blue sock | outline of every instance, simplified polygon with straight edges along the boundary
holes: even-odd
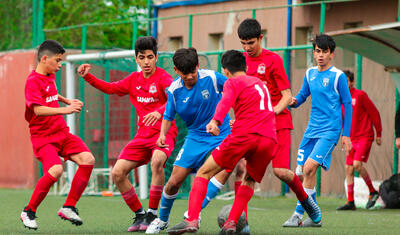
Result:
[[[305,211],[301,204],[300,201],[297,201],[297,203],[296,207],[295,212],[302,216],[302,214],[303,216]]]
[[[163,191],[160,208],[159,215],[160,220],[164,221],[164,222],[168,221],[171,210],[171,209],[176,198],[178,193],[174,195],[168,195]]]
[[[219,182],[214,176],[210,181],[208,185],[207,192],[205,199],[203,201],[202,205],[202,209],[206,207],[213,198],[217,196],[217,195],[220,190],[224,185]]]

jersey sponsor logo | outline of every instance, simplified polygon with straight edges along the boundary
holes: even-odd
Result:
[[[158,98],[157,100],[153,98],[155,97],[139,97],[138,95],[137,100],[138,102],[143,103],[152,103],[158,101]]]
[[[326,87],[329,83],[329,78],[324,78],[323,81],[323,86]]]
[[[152,83],[150,86],[149,91],[152,95],[153,94],[157,92],[157,89],[155,83]]]
[[[186,103],[189,99],[189,97],[187,97],[181,101],[184,103]]]
[[[352,105],[355,106],[356,104],[356,99],[354,98],[352,98]]]
[[[207,90],[203,90],[201,93],[204,99],[208,99],[210,95],[208,90],[206,89]]]
[[[45,101],[46,99],[46,103],[49,103],[54,101],[58,101],[58,95],[56,95],[52,96],[46,97]]]
[[[262,64],[259,64],[257,71],[258,74],[265,74],[266,67],[264,63],[260,63]]]

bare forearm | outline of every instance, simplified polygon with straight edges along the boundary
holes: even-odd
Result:
[[[276,115],[280,113],[290,104],[292,97],[291,91],[290,89],[286,89],[281,91],[282,97],[278,103],[274,108],[274,111]]]
[[[34,109],[34,113],[38,116],[49,116],[60,115],[69,114],[68,109],[64,107],[56,108],[49,107],[45,106],[35,106]]]
[[[68,105],[72,104],[71,103],[70,100],[62,96],[63,95],[58,94],[58,100]]]
[[[168,120],[163,119],[162,122],[160,133],[161,136],[166,136],[166,135],[170,128],[172,124],[172,122]]]

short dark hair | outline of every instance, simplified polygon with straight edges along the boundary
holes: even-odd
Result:
[[[227,50],[222,56],[221,60],[221,64],[223,68],[228,70],[231,74],[233,74],[239,71],[247,72],[246,71],[246,59],[242,52],[235,50]]]
[[[156,39],[152,36],[144,36],[138,38],[135,43],[135,56],[138,56],[139,53],[143,53],[147,50],[152,50],[155,56],[156,54],[157,56],[157,43]]]
[[[173,62],[176,68],[181,72],[186,75],[187,74],[195,72],[196,68],[199,64],[198,59],[198,55],[196,49],[192,47],[193,48],[181,48],[177,50],[173,56]]]
[[[39,63],[41,59],[44,55],[50,56],[53,56],[59,54],[64,54],[65,52],[65,50],[62,45],[58,42],[54,40],[45,40],[39,47],[37,53],[37,59]]]
[[[354,82],[354,73],[349,70],[345,70],[343,71],[349,80],[350,82]]]
[[[259,38],[261,35],[261,27],[260,23],[255,19],[251,19],[249,18],[247,19],[246,19],[242,22],[240,24],[237,31],[239,38],[243,40],[248,40],[254,38]]]
[[[328,35],[324,34],[319,34],[321,35],[316,35],[315,39],[313,41],[313,45],[314,51],[316,46],[324,50],[330,49],[330,51],[331,53],[335,51],[336,45],[335,40],[334,42],[333,38]]]

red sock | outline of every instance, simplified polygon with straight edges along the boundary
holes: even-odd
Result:
[[[290,183],[288,183],[288,185],[296,195],[298,199],[300,202],[304,202],[307,198],[308,195],[307,194],[305,191],[303,186],[299,178],[295,173],[294,176],[294,177]]]
[[[48,173],[47,173],[39,179],[33,192],[30,200],[27,207],[30,209],[34,212],[36,212],[37,208],[46,196],[48,193],[51,187],[58,179],[52,176]]]
[[[161,200],[162,194],[163,186],[155,185],[151,185],[149,195],[149,208],[152,209],[157,210],[159,204],[160,198]]]
[[[130,209],[134,212],[138,211],[142,206],[141,202],[140,202],[138,197],[133,187],[131,189],[126,192],[122,193],[121,194],[122,198],[124,199],[126,204],[130,207]]]
[[[192,186],[192,188],[189,194],[188,210],[188,214],[189,218],[187,220],[189,221],[198,220],[201,209],[202,203],[206,195],[207,191],[208,184],[208,180],[204,178],[200,177],[195,177]]]
[[[348,184],[347,186],[348,200],[349,202],[354,201],[354,183],[352,184]]]
[[[372,182],[368,174],[364,177],[363,178],[369,189],[370,194],[371,193],[376,191],[372,184]]]
[[[235,181],[235,187],[234,185],[235,189],[234,187],[235,191],[235,196],[237,194],[239,187],[240,187],[242,182],[240,181]]]
[[[235,199],[231,210],[229,215],[228,220],[233,220],[237,223],[244,209],[247,208],[247,205],[251,198],[254,192],[254,190],[250,187],[245,185],[241,185],[238,190],[237,194],[235,195]]]
[[[80,165],[77,170],[71,184],[71,188],[66,200],[64,204],[64,206],[75,206],[77,202],[80,198],[85,189],[88,184],[89,179],[94,166],[92,165]]]

